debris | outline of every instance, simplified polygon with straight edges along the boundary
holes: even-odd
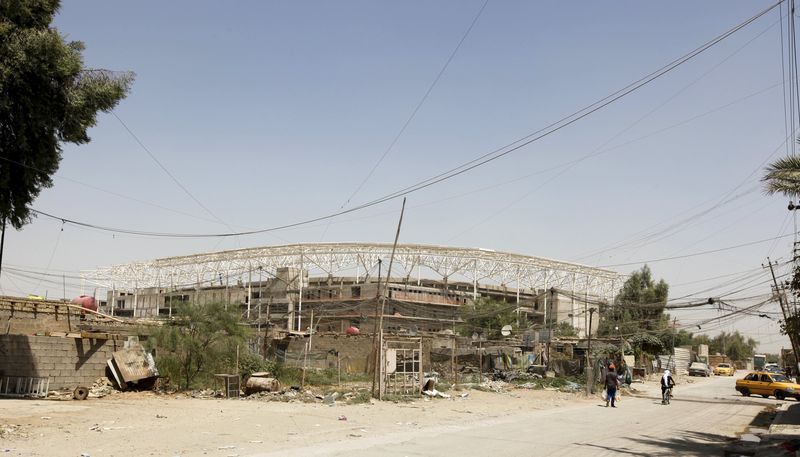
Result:
[[[139,344],[135,342],[128,347],[112,353],[112,358],[108,361],[108,365],[113,375],[119,384],[121,389],[125,389],[128,383],[136,383],[145,386],[154,384],[155,380],[159,375],[152,354],[149,353]]]
[[[323,398],[323,402],[324,404],[333,405],[338,397],[339,396],[339,392],[333,392]]]
[[[107,395],[112,394],[115,390],[112,383],[109,379],[105,378],[98,378],[93,384],[89,390],[88,397],[95,398],[101,398]]]
[[[347,419],[347,417],[343,415],[339,415],[341,416],[338,416],[338,420],[341,421],[346,421]]]
[[[73,394],[73,398],[76,400],[85,400],[88,396],[89,392],[88,388],[82,386],[78,386],[74,391]]]
[[[281,390],[281,384],[277,379],[270,377],[255,376],[255,374],[247,379],[245,386],[245,395],[250,395],[259,392],[276,392]]]
[[[460,394],[461,399],[462,398],[466,398],[469,397],[469,393],[467,392]]]
[[[223,450],[234,449],[237,447],[234,445],[229,445],[227,446],[218,446],[218,450]]]
[[[426,390],[422,392],[425,395],[432,397],[450,398],[450,395],[442,393],[435,389],[431,389],[433,390]]]
[[[156,414],[156,418],[163,419],[167,418],[167,416],[158,414]]]
[[[41,419],[44,420],[49,420],[53,418],[49,416],[48,416],[42,416]]]

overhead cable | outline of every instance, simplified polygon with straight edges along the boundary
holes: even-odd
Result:
[[[130,234],[148,236],[180,238],[197,238],[228,237],[258,234],[300,226],[350,213],[410,194],[455,177],[503,157],[528,145],[552,134],[584,118],[634,92],[661,77],[694,58],[763,16],[782,3],[781,0],[711,40],[634,82],[599,100],[565,117],[515,141],[437,175],[371,201],[326,215],[292,223],[256,230],[228,233],[191,234],[187,233],[169,233],[123,229],[114,229],[87,223],[82,223],[36,211],[39,213],[85,227]]]

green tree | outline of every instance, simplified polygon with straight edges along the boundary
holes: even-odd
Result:
[[[668,296],[669,287],[663,279],[656,282],[653,279],[651,270],[645,265],[641,270],[633,272],[615,298],[614,304],[601,306],[601,318],[597,333],[602,336],[622,336],[630,339],[631,344],[643,351],[650,353],[659,352],[671,346],[672,334],[669,325],[669,317],[664,311]]]
[[[516,330],[517,316],[515,310],[517,306],[487,298],[480,298],[474,302],[474,307],[466,306],[462,307],[462,318],[464,322],[458,330],[461,335],[466,336],[470,336],[475,333],[480,334],[484,334],[487,339],[495,339],[501,337],[501,329],[506,325],[511,325]]]
[[[755,348],[758,346],[758,342],[752,338],[747,338],[736,331],[730,333],[723,332],[712,338],[709,344],[709,352],[723,354],[736,361],[742,361],[750,359],[755,352]]]
[[[568,322],[560,322],[554,326],[553,331],[553,337],[577,337],[578,333],[576,329]]]
[[[674,344],[676,347],[685,346],[695,346],[694,338],[693,334],[689,332],[684,329],[681,329],[674,334]],[[670,339],[672,336],[670,334]]]
[[[788,156],[779,159],[768,165],[762,178],[766,193],[770,195],[779,194],[795,199],[800,198],[800,156]],[[800,350],[800,316],[794,311],[781,322],[781,331],[789,337],[795,351]],[[800,267],[795,266],[790,284],[791,291],[796,298],[800,298]]]
[[[796,156],[787,156],[779,159],[767,166],[765,175],[761,178],[765,185],[765,190],[770,196],[777,193],[792,198],[796,198],[800,197],[800,157]]]
[[[157,366],[162,374],[171,379],[179,379],[181,388],[188,389],[200,378],[207,378],[216,370],[232,371],[232,366],[225,367],[221,366],[234,360],[237,346],[245,342],[250,330],[241,324],[239,315],[234,309],[226,310],[224,305],[219,303],[193,305],[189,304],[178,305],[176,318],[163,326],[148,339],[149,344],[157,349]]]
[[[87,129],[95,124],[98,111],[108,112],[126,95],[133,80],[133,74],[99,70],[85,69],[82,57],[83,43],[75,41],[67,42],[59,32],[50,25],[60,5],[59,0],[2,0],[0,4],[0,216],[4,228],[6,221],[18,230],[30,220],[30,206],[42,189],[52,186],[51,176],[57,171],[61,158],[61,144],[66,143],[82,144],[90,141]]]

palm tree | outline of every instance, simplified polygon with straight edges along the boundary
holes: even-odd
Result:
[[[779,159],[766,167],[766,173],[761,179],[765,184],[765,191],[770,195],[779,193],[789,197],[800,198],[800,156],[787,156]]]

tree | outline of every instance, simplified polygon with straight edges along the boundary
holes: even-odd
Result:
[[[220,367],[224,362],[233,360],[237,346],[245,341],[248,335],[248,328],[241,325],[238,313],[232,309],[228,311],[222,303],[191,305],[183,304],[178,306],[175,320],[163,326],[148,339],[150,346],[158,349],[157,364],[159,370],[168,377],[179,379],[182,388],[187,389],[193,385],[198,377],[208,376],[217,369],[226,369],[230,371],[232,367]]]
[[[773,195],[777,193],[782,194],[791,198],[796,198],[800,197],[800,157],[796,156],[788,156],[779,159],[767,166],[765,175],[761,178],[765,185],[765,190],[769,195]]]
[[[755,348],[758,346],[758,342],[752,338],[746,338],[737,331],[730,333],[723,332],[712,338],[709,344],[709,352],[727,355],[731,360],[742,361],[750,359],[755,352]]]
[[[91,141],[86,130],[95,125],[98,111],[108,112],[127,94],[133,79],[133,73],[85,69],[82,57],[83,43],[75,41],[68,42],[50,25],[60,5],[59,0],[2,0],[0,4],[0,217],[4,229],[6,221],[18,230],[30,220],[30,206],[42,189],[52,186],[51,176],[57,171],[60,162],[63,143],[83,144]]]
[[[765,175],[761,178],[765,185],[766,194],[773,195],[778,193],[791,198],[800,198],[800,157],[794,155],[781,158],[767,166]],[[781,323],[781,331],[789,337],[796,357],[800,357],[800,335],[798,323],[800,319],[797,312],[785,311],[784,319]],[[792,293],[796,298],[800,298],[800,265],[796,263],[794,267],[790,287]],[[795,251],[795,262],[798,256]],[[790,206],[790,210],[794,207]]]
[[[480,334],[484,334],[487,339],[495,339],[501,337],[501,329],[506,325],[511,325],[516,329],[517,317],[515,311],[516,306],[487,298],[480,298],[474,302],[474,307],[462,306],[462,318],[464,321],[458,332],[464,336],[470,336],[475,333]]]
[[[664,311],[668,296],[669,287],[663,279],[657,282],[653,281],[651,269],[645,265],[641,270],[633,272],[615,298],[613,305],[601,306],[601,318],[597,333],[602,336],[620,336],[630,338],[632,344],[645,352],[659,352],[666,348],[671,347],[672,335],[669,325],[669,316]]]
[[[553,337],[578,337],[577,329],[568,322],[562,322],[557,323],[553,329]]]

